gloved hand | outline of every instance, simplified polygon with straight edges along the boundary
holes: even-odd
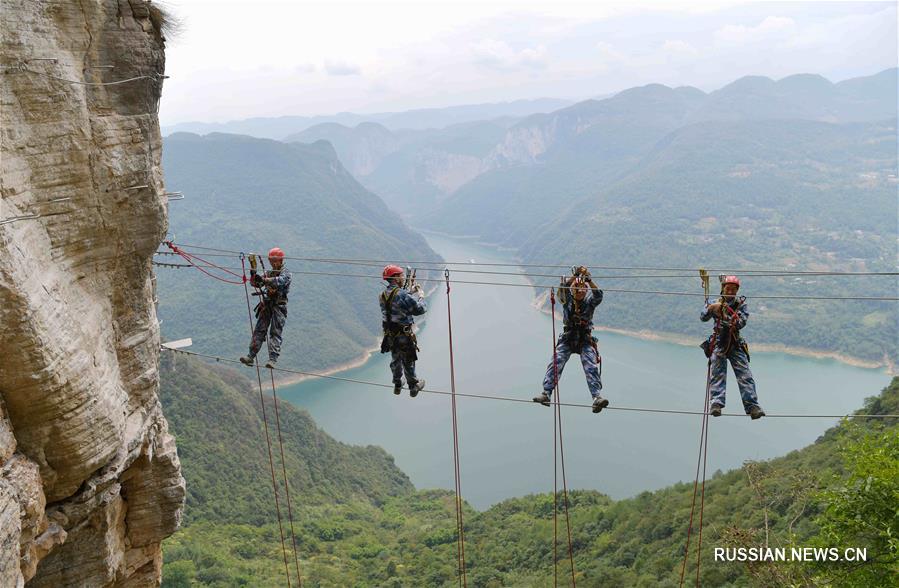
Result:
[[[591,275],[588,269],[584,266],[578,266],[576,269],[576,275],[578,275],[582,277],[586,280],[590,279]]]
[[[416,283],[417,284],[414,284],[411,291],[413,294],[417,294],[419,298],[423,298],[424,294],[423,288],[420,284]]]
[[[262,286],[264,282],[264,278],[255,273],[251,273],[251,285],[255,287],[260,287]]]

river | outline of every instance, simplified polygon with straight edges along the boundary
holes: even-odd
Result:
[[[450,398],[442,395],[394,396],[391,389],[329,380],[313,380],[281,389],[283,398],[308,410],[322,429],[344,443],[383,446],[418,488],[454,488]],[[607,410],[596,416],[586,408],[563,408],[564,445],[569,488],[599,490],[617,499],[694,478],[701,416]],[[457,392],[529,399],[541,390],[541,379],[552,352],[550,316],[533,308],[533,289],[455,284],[451,293]],[[463,497],[479,510],[510,497],[553,490],[553,410],[536,404],[468,398],[457,398]],[[698,410],[702,409],[707,364],[699,348],[599,332],[605,396],[616,406]],[[853,367],[830,360],[757,352],[751,357],[762,406],[770,413],[846,414],[861,407],[865,397],[874,395],[890,381],[883,371]],[[710,420],[708,473],[739,467],[745,460],[769,459],[810,444],[837,419],[773,418],[754,421],[747,418],[724,417]],[[440,288],[428,299],[429,311],[420,333],[419,373],[427,380],[427,388],[450,390],[445,288]],[[429,245],[446,259],[475,259],[479,262],[507,262],[500,252],[462,240],[428,235]],[[560,382],[563,402],[590,403],[578,356],[572,357]],[[343,377],[389,384],[388,356],[376,354],[364,366],[339,374]],[[732,372],[729,376],[727,413],[742,410]],[[503,282],[526,283],[523,277],[503,275]]]

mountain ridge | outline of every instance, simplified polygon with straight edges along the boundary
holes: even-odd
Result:
[[[164,139],[163,160],[170,188],[184,192],[185,198],[171,205],[170,229],[179,243],[265,254],[275,244],[293,258],[415,258],[440,260],[421,236],[410,229],[378,196],[363,188],[341,164],[332,145],[324,141],[308,144],[289,144],[273,140],[226,134],[194,135],[178,133]],[[331,369],[369,353],[382,329],[376,294],[381,290],[380,268],[364,268],[369,280],[341,278],[342,269],[323,263],[288,258],[286,266],[294,272],[283,345],[283,360],[303,370]],[[192,269],[178,271],[161,267],[157,273],[162,331],[170,340],[192,336],[196,350],[235,357],[246,354],[249,338],[246,303],[243,288],[218,282]],[[236,253],[207,258],[239,272],[242,262]],[[318,335],[309,338],[307,329],[311,327]],[[260,359],[267,359],[264,347]],[[193,251],[203,259],[203,251]]]
[[[510,116],[520,117],[536,111],[557,109],[571,101],[552,98],[536,98],[493,103],[467,104],[445,107],[413,109],[405,111],[364,114],[343,112],[332,115],[304,116],[289,115],[274,117],[257,117],[220,123],[186,122],[163,126],[162,131],[164,137],[176,132],[191,132],[201,134],[213,132],[229,132],[280,140],[320,123],[334,122],[349,126],[353,126],[365,122],[380,122],[392,130],[423,130],[444,127],[464,122]]]

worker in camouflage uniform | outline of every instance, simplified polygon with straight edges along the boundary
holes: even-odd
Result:
[[[260,300],[255,309],[257,320],[250,343],[248,355],[240,358],[241,362],[249,366],[253,366],[255,358],[267,337],[269,358],[264,367],[274,368],[280,354],[282,339],[282,332],[286,321],[288,296],[291,280],[290,271],[284,267],[285,254],[279,247],[269,250],[268,257],[271,267],[260,275],[251,264],[250,284],[259,290]]]
[[[717,302],[705,306],[700,316],[703,322],[715,318],[715,327],[713,333],[703,345],[710,360],[710,375],[709,390],[712,416],[720,416],[725,405],[725,397],[727,373],[727,362],[730,362],[737,380],[745,412],[754,420],[766,416],[758,403],[755,381],[749,367],[750,358],[747,345],[740,332],[746,325],[749,315],[748,307],[743,296],[736,296],[741,284],[736,276],[724,276],[722,282],[721,296]]]
[[[391,353],[390,367],[394,385],[394,394],[399,395],[402,390],[404,373],[410,392],[410,397],[416,397],[425,386],[425,381],[416,375],[415,366],[418,348],[415,333],[413,332],[414,316],[419,316],[425,313],[427,309],[422,288],[418,283],[407,284],[404,269],[395,265],[387,265],[381,275],[387,283],[386,287],[379,297],[382,316],[383,336],[380,353]]]
[[[587,268],[582,266],[575,269],[570,277],[563,281],[559,288],[559,299],[563,310],[564,324],[563,332],[559,335],[555,350],[555,366],[552,359],[547,368],[543,382],[543,392],[532,400],[550,407],[550,399],[557,382],[557,378],[561,378],[562,372],[572,353],[579,354],[590,393],[593,398],[592,411],[597,414],[610,403],[601,396],[601,360],[597,347],[597,339],[592,335],[594,311],[602,301],[603,293],[593,280]]]

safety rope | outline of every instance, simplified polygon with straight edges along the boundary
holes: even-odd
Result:
[[[170,77],[156,73],[149,75],[140,75],[125,79],[108,82],[88,82],[68,79],[22,67],[7,70],[7,73],[12,73],[19,72],[28,73],[45,77],[66,83],[85,86],[111,86],[123,84],[144,79],[157,80],[165,79]]]
[[[212,263],[191,253],[184,251],[179,247],[175,245],[170,241],[164,241],[165,245],[169,247],[173,252],[183,258],[192,266],[208,276],[225,283],[237,285],[246,284],[245,274],[241,275],[237,274],[230,270]],[[206,267],[213,267],[228,274],[241,278],[241,281],[234,281],[219,277],[208,271],[201,266],[193,262],[194,258],[206,264]]]
[[[552,287],[550,293],[552,324],[552,341],[554,380],[553,388],[555,395],[553,406],[553,452],[554,480],[553,495],[554,499],[553,518],[553,553],[554,575],[554,588],[558,586],[558,493],[558,452],[557,448],[558,436],[558,423],[557,414],[560,410],[558,396],[558,374],[556,340],[555,317],[555,293]]]
[[[680,586],[683,586],[687,561],[689,556],[689,549],[694,516],[697,492],[699,484],[700,462],[702,463],[702,481],[700,505],[700,515],[697,550],[697,587],[699,583],[699,558],[701,554],[701,544],[702,522],[704,507],[704,495],[706,475],[706,466],[710,401],[712,356],[710,355],[707,362],[707,375],[698,456],[691,505],[690,517],[688,525],[686,543],[680,579]],[[710,349],[714,350],[717,344],[720,325],[720,321],[716,321],[710,344]],[[708,273],[701,269],[700,273],[702,276],[707,304],[709,300],[708,293]]]
[[[271,474],[274,499],[277,517],[288,588],[291,586],[289,567],[283,529],[275,470],[270,436],[268,426],[260,370],[257,362],[255,366],[259,390],[261,408]],[[246,299],[251,335],[251,339],[253,336],[253,324],[249,290],[245,279],[243,283],[245,289]],[[241,252],[240,256],[241,264],[245,266],[245,257]]]
[[[297,577],[297,585],[302,588],[302,579],[299,566],[297,545],[292,512],[292,508],[289,485],[289,479],[286,470],[286,462],[280,423],[279,408],[279,402],[277,397],[274,376],[274,372],[270,369],[272,391],[276,420],[276,426],[278,437],[284,482],[285,486],[285,492],[291,536]]]
[[[393,389],[393,384],[389,384],[286,368],[274,367],[275,371],[315,378],[319,378],[378,387]],[[827,418],[831,419],[852,418],[865,418],[880,419],[899,418],[899,414],[868,414],[864,413],[842,414],[767,414],[765,418]],[[633,412],[686,415],[703,415],[701,411],[636,407],[608,406],[602,410],[613,410]],[[490,400],[532,404],[532,400],[521,398],[457,392],[455,396]],[[229,358],[180,349],[173,349],[162,346],[163,350],[214,360],[220,362],[244,365],[240,361]],[[592,408],[591,404],[560,402],[559,405],[563,407]],[[424,389],[420,391],[428,394],[451,395],[450,391],[431,389]],[[746,418],[745,413],[722,413],[722,416]]]
[[[561,411],[559,405],[561,401],[560,396],[555,320],[555,296],[552,288],[550,294],[551,305],[553,349],[554,389],[555,393],[554,410],[554,419],[558,424],[558,434],[559,454],[561,466],[563,487],[563,495],[567,533],[571,578],[571,585],[576,588],[576,581],[573,554],[573,545],[571,529],[564,451],[562,423]]]
[[[697,588],[700,586],[700,574],[701,564],[703,520],[706,478],[706,471],[708,447],[709,431],[708,422],[709,416],[708,411],[703,418],[705,422],[705,433],[702,452],[702,479],[700,493],[700,510],[698,534],[697,548],[696,577],[696,584]],[[709,402],[708,398],[709,394],[707,392],[707,403]]]
[[[449,269],[445,269],[444,275],[446,286],[447,309],[451,394],[452,425],[453,435],[455,483],[456,502],[457,546],[458,570],[458,578],[460,587],[467,588],[467,576],[465,560],[464,539],[464,529],[460,466],[458,425],[454,370],[454,361],[451,314]]]

